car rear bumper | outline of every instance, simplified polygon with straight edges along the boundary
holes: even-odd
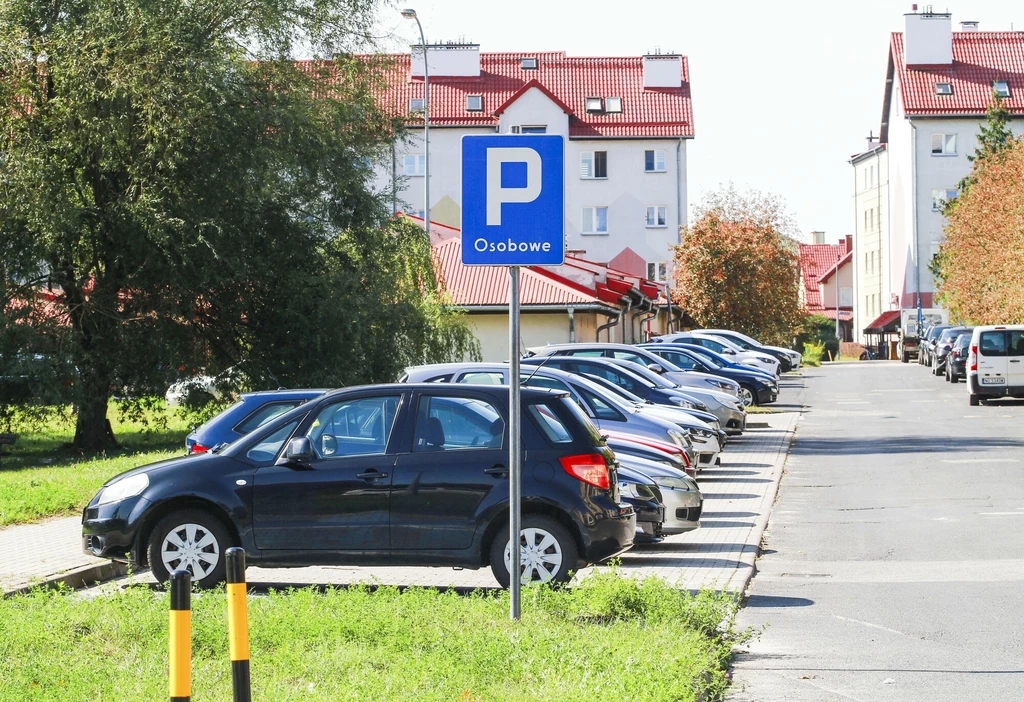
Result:
[[[582,556],[588,563],[599,563],[629,550],[633,546],[637,525],[637,512],[631,504],[625,503],[598,512],[588,511],[582,522],[583,549]]]
[[[967,378],[968,385],[971,393],[977,395],[987,397],[1003,397],[1014,396],[1012,397],[1024,396],[1024,386],[1007,384],[1001,385],[981,384],[977,374],[970,374]]]

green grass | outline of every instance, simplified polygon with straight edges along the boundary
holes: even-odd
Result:
[[[53,419],[35,431],[20,434],[11,454],[0,459],[0,527],[36,521],[49,517],[79,514],[107,478],[140,465],[184,454],[184,437],[189,429],[182,420],[170,412],[147,412],[143,421],[122,419],[113,404],[108,412],[115,435],[122,446],[120,450],[98,454],[82,454],[66,447],[73,437],[74,425],[67,419]]]
[[[704,591],[693,597],[654,577],[640,582],[614,573],[596,574],[574,589],[524,589],[522,622],[507,621],[508,593],[462,596],[430,589],[360,588],[319,591],[304,589],[249,598],[253,697],[257,700],[569,700],[598,699],[642,700],[646,702],[721,699],[727,684],[725,673],[731,647],[749,637],[732,629],[737,605],[732,596]],[[68,592],[38,590],[0,601],[0,697],[8,702],[100,700],[145,701],[167,698],[167,594],[137,587],[87,600]],[[192,700],[231,699],[224,590],[193,594]]]
[[[776,414],[786,412],[783,410],[761,405],[752,405],[746,408],[747,414]]]

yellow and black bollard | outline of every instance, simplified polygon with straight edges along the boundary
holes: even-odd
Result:
[[[236,546],[226,550],[229,645],[233,684],[233,702],[251,702],[251,690],[247,606],[247,594],[245,578],[245,550]]]
[[[175,570],[170,575],[169,651],[169,693],[171,702],[189,702],[191,677],[190,673],[191,659],[191,611],[190,606],[191,574],[185,570]]]

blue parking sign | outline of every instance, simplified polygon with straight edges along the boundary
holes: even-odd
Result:
[[[564,262],[564,145],[562,135],[498,135],[464,136],[462,140],[462,263],[469,265],[557,265]]]

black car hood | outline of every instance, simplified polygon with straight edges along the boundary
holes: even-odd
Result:
[[[212,462],[218,460],[227,460],[225,457],[207,452],[202,454],[192,455],[185,455],[180,457],[167,459],[133,468],[116,475],[107,480],[103,485],[103,488],[118,480],[138,474],[155,472],[165,470],[172,470],[188,462],[189,466],[194,466],[199,462]]]

